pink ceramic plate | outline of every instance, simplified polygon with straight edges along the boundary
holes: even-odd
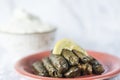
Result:
[[[99,80],[103,79],[107,79],[115,76],[120,73],[120,59],[117,57],[113,56],[109,54],[98,52],[92,51],[88,51],[88,54],[94,57],[103,64],[104,68],[105,68],[105,72],[101,75],[94,75],[81,77],[75,78],[57,78],[43,77],[35,75],[34,75],[32,70],[31,65],[34,61],[41,60],[43,58],[48,56],[50,52],[51,51],[45,51],[47,52],[43,52],[29,56],[22,59],[16,63],[15,68],[18,73],[24,76],[30,78],[28,79],[39,80],[90,80],[101,79]]]

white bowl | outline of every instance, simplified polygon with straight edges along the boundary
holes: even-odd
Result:
[[[53,30],[45,32],[39,33],[24,34],[10,33],[4,32],[0,32],[0,44],[7,50],[11,52],[19,53],[23,54],[22,53],[24,54],[25,53],[31,53],[45,50],[49,49],[54,40],[55,36],[56,28],[53,29]]]

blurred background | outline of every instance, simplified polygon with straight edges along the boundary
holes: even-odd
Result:
[[[108,52],[112,54],[116,54],[116,55],[120,56],[118,53],[120,52],[120,46],[119,48],[120,42],[120,35],[119,37],[120,31],[120,1],[118,0],[0,0],[0,24],[6,23],[6,22],[11,16],[13,10],[18,7],[25,9],[27,11],[40,17],[40,19],[48,23],[55,25],[58,29],[56,36],[56,41],[62,38],[69,38],[73,39],[82,46],[87,49],[90,49],[99,51]]]
[[[69,38],[74,40],[75,41],[84,48],[87,49],[104,52],[106,52],[120,57],[120,33],[120,0],[0,0],[0,24],[3,24],[7,22],[11,17],[11,15],[14,9],[18,7],[18,8],[22,8],[27,11],[35,15],[39,16],[41,20],[47,23],[54,25],[58,28],[56,34],[54,43],[60,39],[65,38]],[[3,49],[1,46],[1,50]]]

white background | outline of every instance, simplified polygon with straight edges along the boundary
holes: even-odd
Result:
[[[18,7],[27,10],[27,11],[37,15],[45,22],[52,24],[58,27],[58,31],[56,35],[56,41],[62,38],[70,38],[74,40],[80,45],[87,49],[89,49],[106,52],[120,56],[119,54],[120,52],[120,46],[119,48],[120,42],[120,35],[119,37],[120,31],[120,1],[118,0],[0,0],[0,23],[6,23],[6,22],[12,13],[12,11],[13,9]]]

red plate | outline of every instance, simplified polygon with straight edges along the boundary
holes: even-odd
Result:
[[[30,78],[28,79],[39,80],[93,80],[98,79],[102,80],[103,79],[107,79],[115,76],[120,73],[120,60],[119,58],[109,54],[105,53],[98,52],[92,51],[88,51],[88,54],[92,56],[98,60],[103,65],[105,69],[105,72],[101,75],[94,75],[81,77],[75,78],[57,78],[43,77],[32,74],[33,72],[31,66],[31,65],[34,61],[41,60],[43,58],[48,56],[50,52],[51,51],[45,51],[47,52],[43,52],[29,56],[22,59],[16,63],[15,68],[17,72],[23,76]]]

